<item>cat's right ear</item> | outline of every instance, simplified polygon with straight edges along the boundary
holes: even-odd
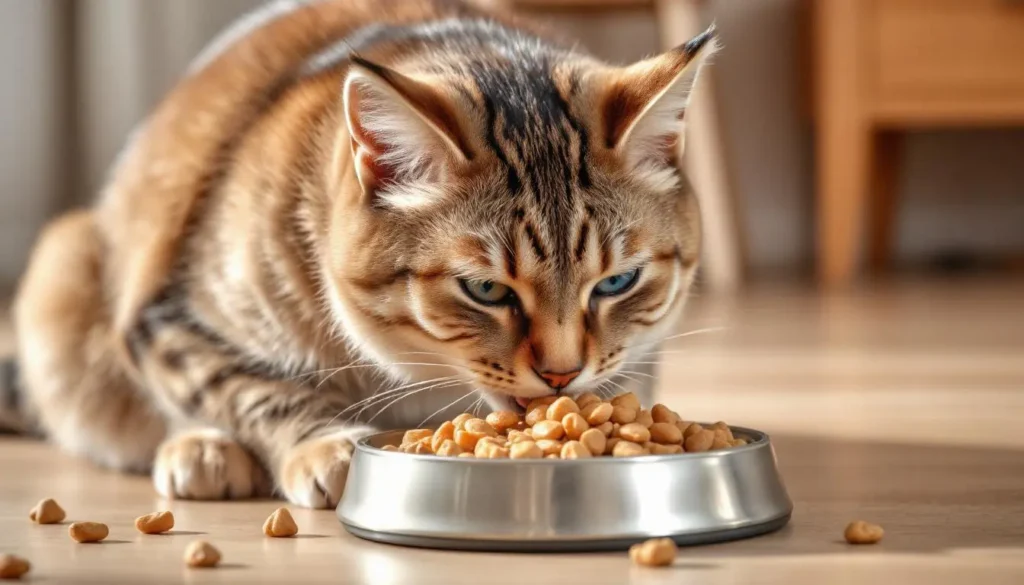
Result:
[[[453,165],[466,165],[472,157],[453,105],[434,82],[405,75],[355,56],[344,86],[344,107],[356,173],[364,194],[369,201],[374,201],[378,192],[413,179],[441,180]]]

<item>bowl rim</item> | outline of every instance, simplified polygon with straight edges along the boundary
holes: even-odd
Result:
[[[439,464],[504,465],[514,464],[527,465],[578,465],[648,463],[725,457],[750,451],[768,448],[772,445],[770,435],[766,432],[746,427],[728,425],[731,432],[754,438],[754,440],[743,446],[693,453],[669,454],[647,454],[628,457],[595,457],[576,459],[550,459],[546,458],[528,459],[493,459],[442,457],[432,454],[418,454],[395,451],[386,451],[369,443],[373,440],[391,436],[400,436],[409,429],[394,429],[365,436],[356,441],[355,450],[367,456],[380,457],[401,457],[405,460],[427,461]],[[715,423],[706,423],[695,421],[704,426],[710,426]]]

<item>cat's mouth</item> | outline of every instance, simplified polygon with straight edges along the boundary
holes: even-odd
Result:
[[[507,401],[511,410],[520,414],[524,414],[528,405],[533,399],[529,398],[512,396],[508,396]]]

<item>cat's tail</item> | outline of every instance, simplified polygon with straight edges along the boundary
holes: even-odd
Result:
[[[0,357],[0,433],[33,434],[37,427],[33,417],[26,411],[20,381],[18,363],[13,357]]]

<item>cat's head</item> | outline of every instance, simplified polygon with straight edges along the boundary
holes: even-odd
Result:
[[[332,215],[329,291],[340,327],[364,354],[406,377],[423,378],[424,366],[402,364],[443,362],[451,375],[464,378],[493,397],[492,403],[590,390],[642,358],[675,322],[686,300],[699,255],[700,229],[696,199],[676,164],[683,117],[700,65],[715,47],[713,29],[669,52],[626,67],[614,67],[563,49],[554,49],[508,29],[496,29],[514,49],[500,51],[482,44],[478,53],[460,48],[418,56],[388,67],[357,58],[343,88],[347,129],[334,150],[338,200]]]

